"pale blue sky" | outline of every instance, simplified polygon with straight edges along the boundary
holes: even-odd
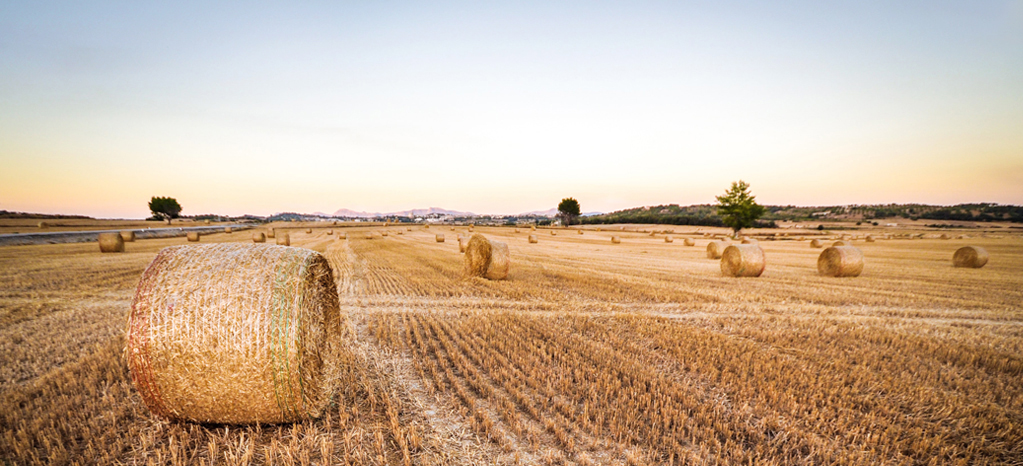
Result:
[[[1023,204],[1023,2],[786,2],[773,4],[708,2],[407,3],[195,4],[0,2],[0,209],[142,217],[150,195],[175,196],[187,213],[266,214],[279,211],[394,210],[431,206],[479,212],[510,213],[551,208],[563,197],[575,196],[589,212],[665,203],[709,203],[735,179],[750,181],[761,203],[803,205],[898,202],[954,203],[980,201]]]

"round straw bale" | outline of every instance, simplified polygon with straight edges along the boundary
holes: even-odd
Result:
[[[483,277],[493,280],[499,280],[507,277],[509,266],[509,251],[506,243],[492,241],[479,234],[474,234],[468,241],[466,248],[464,261],[465,271],[468,276]]]
[[[405,233],[401,230],[399,230],[394,234],[398,235],[402,235]]]
[[[519,229],[514,229],[514,233],[518,233],[520,232]]]
[[[305,232],[308,234],[311,234],[312,233],[312,229],[311,228],[307,228]]]
[[[122,236],[118,233],[100,233],[98,236],[98,240],[100,251],[104,253],[123,252],[124,250],[124,241]]]
[[[944,233],[940,235],[939,239],[946,240],[950,239],[950,237],[948,234],[944,234]]]
[[[435,237],[436,242],[441,243],[443,243],[445,240],[445,236],[442,234],[436,234]]]
[[[704,232],[703,235],[704,238],[708,238],[712,235],[708,232]]]
[[[410,227],[406,227],[406,231],[412,232],[410,231],[412,231],[412,228]]]
[[[820,275],[834,277],[855,277],[860,275],[864,266],[864,258],[862,252],[858,249],[852,246],[833,246],[824,250],[819,257],[818,262],[818,270]]]
[[[557,234],[557,232],[553,230],[550,231],[551,236],[556,236]]]
[[[252,238],[253,243],[263,243],[266,241],[266,237],[264,233],[260,232],[257,232],[253,233]]]
[[[536,231],[536,226],[534,225],[530,225],[531,232],[532,231]]]
[[[694,239],[692,238],[685,238],[684,241],[684,245],[687,246],[695,246],[696,243]]]
[[[756,245],[758,244],[758,240],[753,238],[747,237],[743,237],[741,241],[741,244],[749,244]]]
[[[585,232],[581,229],[577,230],[577,232],[579,235],[583,235],[584,233]]]
[[[621,242],[620,236],[616,235],[612,235],[614,236],[611,236],[611,240],[612,244],[620,244]]]
[[[468,227],[468,231],[470,232],[474,232],[474,227],[475,226],[471,225]]]
[[[37,223],[37,227],[40,229],[44,229],[49,228],[49,226],[48,222],[47,222],[42,221]]]
[[[274,228],[268,228],[266,234],[268,238],[275,238],[275,232]]]
[[[981,268],[988,262],[989,258],[988,252],[983,248],[975,246],[967,246],[957,249],[953,256],[953,263],[955,267]]]
[[[345,232],[340,232],[337,237],[339,241],[340,240],[347,240],[347,233]]]
[[[709,259],[720,259],[724,251],[730,244],[728,241],[723,241],[720,240],[716,241],[710,241],[707,246],[706,252]]]
[[[424,229],[429,229],[430,225],[426,224],[428,225],[424,225]]]
[[[382,237],[386,237],[388,236],[388,232],[387,231],[383,231],[382,233],[381,231],[381,235]]]
[[[813,248],[822,248],[823,246],[823,242],[819,239],[814,238],[810,242],[810,247]]]
[[[189,231],[186,235],[187,241],[192,242],[196,242],[200,241],[200,233],[197,231]]]
[[[368,240],[372,240],[373,239],[373,235],[372,233],[367,231],[368,232],[365,232],[364,238]]]
[[[874,242],[876,241],[874,236],[872,235],[866,235],[865,240],[865,242]]]
[[[134,230],[123,230],[119,233],[122,238],[124,242],[134,242],[136,239],[136,234]]]
[[[163,418],[204,423],[232,424],[292,422],[319,416],[330,401],[340,358],[347,350],[342,345],[342,329],[338,298],[329,263],[320,253],[300,248],[229,243],[164,248],[143,273],[138,285],[129,316],[125,352],[132,379],[141,398],[152,413]]]
[[[207,220],[204,220],[204,224],[208,225],[212,223],[211,222],[209,219],[205,219]]]
[[[233,232],[232,227],[228,226],[224,228],[224,233],[229,234],[230,234]]]
[[[836,247],[851,246],[853,245],[850,241],[842,240],[838,240],[840,241],[835,241],[832,246]]]
[[[537,235],[534,235],[532,234],[528,236],[528,242],[531,243],[538,243],[538,240]]]
[[[276,236],[276,244],[284,246],[290,246],[290,236],[288,232],[284,232]]]
[[[599,227],[597,227],[596,230],[597,232],[601,232],[603,230]]]
[[[766,264],[763,250],[756,244],[739,244],[726,247],[721,257],[720,267],[722,272],[725,276],[738,277],[758,277],[763,273]]]
[[[459,250],[460,253],[465,253],[468,243],[469,240],[463,237],[459,236],[458,238]]]
[[[332,229],[329,229],[326,231],[326,235],[333,235],[333,233],[334,233]]]
[[[667,243],[673,243],[673,237],[669,235],[664,237],[664,241]]]

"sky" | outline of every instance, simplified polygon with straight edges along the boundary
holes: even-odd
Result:
[[[0,210],[143,219],[151,196],[175,196],[187,214],[266,215],[281,211],[332,212],[338,208],[382,212],[434,206],[478,213],[506,214],[550,209],[566,196],[578,199],[584,212],[604,212],[646,205],[711,203],[735,180],[747,181],[761,204],[804,205],[992,202],[1023,205],[1023,1],[598,2],[15,2],[0,0]]]

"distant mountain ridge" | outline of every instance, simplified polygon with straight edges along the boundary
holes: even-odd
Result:
[[[476,216],[475,213],[450,210],[436,207],[431,207],[424,209],[414,209],[403,211],[382,213],[376,212],[369,212],[355,211],[345,208],[339,209],[332,214],[335,217],[368,218],[385,217],[421,217],[431,215],[449,215],[458,217],[463,216]]]

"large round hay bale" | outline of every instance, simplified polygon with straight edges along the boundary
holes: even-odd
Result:
[[[266,241],[266,237],[264,233],[260,232],[254,232],[252,236],[252,239],[253,243],[263,243]]]
[[[753,245],[757,245],[758,244],[758,240],[754,238],[747,237],[743,237],[741,241],[741,244]]]
[[[333,235],[333,233],[334,233],[332,229],[329,229],[326,231],[326,235]]]
[[[340,309],[331,270],[326,259],[320,253],[300,248],[229,243],[164,248],[143,273],[138,285],[128,321],[126,354],[131,376],[138,393],[151,412],[163,418],[208,423],[231,424],[292,422],[319,416],[330,401],[342,347]]]
[[[45,229],[49,228],[49,223],[44,221],[42,221],[37,223],[37,227],[40,229]]]
[[[443,243],[445,240],[445,236],[442,234],[436,234],[435,237],[436,242],[441,243]]]
[[[579,235],[583,235],[584,233],[585,232],[581,229],[577,230],[577,232]]]
[[[118,233],[100,233],[98,236],[98,241],[101,253],[105,253],[124,252],[124,241],[122,236]]]
[[[267,231],[266,236],[267,234],[267,238],[275,238],[275,232],[274,228],[268,228]]]
[[[852,246],[852,245],[851,241],[841,240],[837,241],[835,241],[832,245],[832,246],[837,247]]]
[[[382,237],[386,237],[388,236],[388,232],[387,231],[383,231],[382,233],[381,231],[381,235]]]
[[[529,236],[528,234],[528,242],[531,243],[538,243],[538,240],[537,235],[530,234]]]
[[[956,267],[979,268],[983,267],[988,262],[989,258],[988,252],[983,248],[975,246],[965,246],[956,250],[953,256],[953,265]]]
[[[471,225],[468,227],[468,231],[470,232],[474,232],[474,227],[475,226]]]
[[[122,238],[124,242],[134,242],[136,239],[136,234],[134,230],[123,230],[119,233]]]
[[[276,244],[284,246],[290,246],[290,236],[288,232],[284,232],[276,236]]]
[[[531,232],[532,231],[536,231],[536,226],[534,225],[530,225]]]
[[[684,245],[687,246],[695,246],[696,242],[695,239],[691,238],[685,238],[684,241]]]
[[[410,231],[412,231],[412,228],[410,227],[406,227],[406,231],[412,232]]]
[[[426,224],[428,225],[424,225],[424,229],[429,229],[430,225]]]
[[[186,237],[188,242],[199,242],[201,236],[199,232],[197,231],[190,231],[186,233]]]
[[[813,248],[822,248],[823,246],[823,242],[819,239],[814,238],[810,242],[810,247]]]
[[[876,241],[874,236],[872,235],[866,235],[864,240],[866,241],[864,242],[871,242],[871,243]]]
[[[208,225],[212,223],[211,222],[209,219],[205,219],[207,220],[204,220],[204,224]]]
[[[946,240],[950,239],[950,236],[947,234],[944,233],[939,236],[939,239]]]
[[[224,233],[226,234],[230,234],[233,232],[232,227],[228,226],[224,228]]]
[[[347,240],[347,233],[345,232],[340,232],[337,237],[339,241],[340,240]]]
[[[364,237],[364,238],[368,240],[372,240],[374,237],[372,233],[370,232],[365,232]]]
[[[556,236],[557,232],[553,230],[550,231],[551,236]]]
[[[519,229],[514,229],[513,231],[514,233],[518,233],[520,232]]]
[[[312,229],[311,228],[307,228],[305,232],[308,234],[311,234],[312,233]]]
[[[465,252],[464,267],[466,274],[470,276],[487,278],[493,280],[498,280],[506,278],[510,264],[508,247],[505,243],[489,240],[480,234],[474,234],[468,241]]]
[[[706,252],[709,259],[721,259],[724,250],[731,244],[727,241],[716,240],[718,241],[710,241],[707,246]]]
[[[667,243],[673,243],[673,237],[669,235],[664,237],[664,242]]]
[[[620,244],[621,242],[620,236],[616,235],[612,235],[611,238],[611,243],[614,244]]]
[[[824,250],[819,257],[818,262],[818,270],[820,275],[832,277],[855,277],[860,275],[864,266],[864,258],[862,252],[858,249],[852,246],[833,246]]]
[[[740,244],[738,245],[729,245],[722,254],[721,258],[720,267],[722,272],[725,276],[738,277],[759,277],[763,272],[766,265],[764,251],[756,244]]]

